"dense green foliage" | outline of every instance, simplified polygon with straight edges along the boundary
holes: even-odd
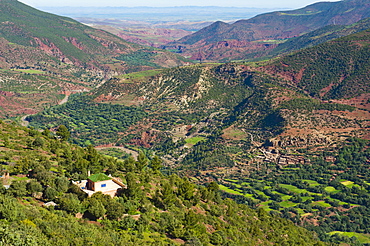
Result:
[[[223,190],[232,194],[240,196],[237,200],[244,201],[255,207],[262,207],[268,211],[276,211],[284,217],[319,233],[321,240],[337,240],[326,233],[334,231],[354,232],[366,234],[370,232],[369,223],[370,217],[369,204],[370,198],[369,187],[370,179],[367,164],[370,154],[368,141],[359,139],[349,139],[343,146],[315,152],[302,149],[309,159],[309,163],[298,165],[280,166],[273,163],[260,166],[256,171],[251,173],[249,178],[235,176],[225,181]],[[312,220],[317,221],[319,226],[312,226]]]
[[[129,65],[132,66],[147,66],[155,68],[161,68],[158,65],[150,61],[154,56],[155,58],[155,54],[154,52],[150,52],[150,50],[139,50],[130,54],[117,56],[116,59],[124,61]]]
[[[284,219],[269,215],[263,210],[254,211],[245,205],[240,205],[229,199],[221,199],[217,184],[213,182],[203,187],[197,187],[186,179],[181,178],[176,175],[164,176],[159,172],[160,162],[158,157],[148,158],[141,152],[137,161],[130,158],[123,161],[99,155],[91,146],[84,148],[69,144],[51,135],[49,131],[39,132],[32,129],[22,128],[0,122],[0,157],[4,168],[10,172],[11,184],[9,189],[2,188],[0,196],[0,233],[3,243],[7,245],[73,245],[180,245],[250,245],[275,243],[279,245],[325,245],[315,240],[309,232]],[[75,180],[86,178],[87,170],[97,173],[104,171],[122,179],[127,185],[115,199],[97,192],[90,198],[75,185],[70,184],[69,179]],[[51,200],[57,203],[56,207],[43,208],[38,204]],[[75,213],[83,213],[83,219],[74,218]],[[93,224],[89,221],[98,221]]]
[[[310,99],[298,98],[297,98],[284,102],[279,105],[280,108],[287,109],[296,109],[312,111],[313,110],[324,110],[335,111],[333,110],[346,111],[344,110],[352,111],[356,108],[351,106],[341,104],[331,103],[323,103],[318,100]]]
[[[120,105],[115,105],[104,103],[96,103],[91,100],[92,98],[87,95],[83,96],[74,96],[65,104],[50,108],[37,115],[32,115],[27,118],[31,123],[31,125],[52,128],[58,127],[60,125],[64,125],[71,131],[74,142],[80,145],[85,146],[92,144],[96,145],[117,142],[120,136],[118,134],[126,130],[129,126],[142,119],[146,114],[142,109],[134,107],[128,107]]]

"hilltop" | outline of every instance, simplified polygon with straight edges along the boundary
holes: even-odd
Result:
[[[192,56],[193,59],[198,59],[213,61],[228,61],[238,59],[252,58],[247,54],[255,54],[254,57],[258,57],[258,53],[262,53],[268,50],[273,49],[279,44],[291,38],[296,37],[329,25],[349,25],[362,19],[370,17],[369,11],[368,11],[370,4],[369,0],[346,0],[348,1],[328,2],[319,2],[300,9],[289,11],[278,11],[270,13],[262,14],[247,20],[240,20],[232,24],[219,21],[192,34],[184,37],[177,41],[166,46],[171,49],[177,48],[179,52],[186,56]]]

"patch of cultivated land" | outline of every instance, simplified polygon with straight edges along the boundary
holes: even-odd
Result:
[[[185,139],[186,143],[192,145],[194,145],[201,141],[207,139],[203,137],[193,137]]]
[[[334,231],[331,232],[327,234],[332,235],[338,234],[349,237],[356,237],[362,244],[366,244],[370,243],[370,234],[364,234],[352,232]]]

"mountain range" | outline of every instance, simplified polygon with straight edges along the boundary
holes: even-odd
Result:
[[[164,46],[164,48],[176,49],[184,55],[197,59],[213,61],[222,61],[239,60],[249,58],[248,54],[258,51],[262,52],[276,47],[276,45],[290,39],[329,25],[349,25],[366,18],[370,17],[369,9],[370,3],[368,0],[346,0],[335,2],[321,2],[310,5],[300,9],[288,11],[278,11],[259,15],[250,19],[236,21],[235,23],[231,24],[219,21],[192,34],[184,37],[177,41]]]
[[[53,231],[65,217],[64,223],[93,232],[93,238],[83,238],[84,242],[102,242],[102,230],[106,231],[108,242],[131,242],[138,245],[156,242],[183,245],[223,245],[233,241],[236,245],[274,244],[279,245],[324,245],[316,240],[316,236],[330,244],[346,243],[352,246],[370,242],[370,179],[368,169],[370,161],[370,97],[369,76],[370,38],[368,1],[353,0],[318,3],[299,10],[270,13],[232,24],[216,23],[204,29],[181,40],[193,47],[211,47],[214,42],[227,44],[229,57],[237,57],[229,44],[236,42],[253,43],[262,47],[248,46],[249,53],[237,53],[242,56],[261,60],[193,64],[178,54],[130,43],[107,32],[85,26],[71,19],[44,13],[13,0],[0,1],[1,66],[0,75],[1,83],[0,104],[4,121],[0,122],[0,161],[13,180],[9,190],[0,190],[0,221],[7,239],[17,241],[19,228],[26,228],[29,234],[47,242],[53,238]],[[89,172],[119,175],[129,186],[116,198],[111,200],[101,195],[86,198],[78,188],[65,186],[67,180],[85,180]],[[58,202],[55,208],[41,209],[38,204],[52,199]],[[313,236],[308,238],[305,230],[299,229],[285,219],[310,230]],[[280,30],[268,25],[276,22],[291,29]],[[57,233],[59,242],[66,244],[70,239]],[[11,120],[29,124],[30,128],[18,127]],[[17,215],[6,213],[8,207],[1,204],[10,204]],[[227,31],[235,41],[223,40]],[[205,60],[203,51],[197,51],[199,60]],[[52,217],[53,225],[44,225],[44,221]],[[79,228],[65,233],[71,236]],[[78,221],[70,214],[83,217]],[[249,212],[250,207],[259,212]],[[132,152],[137,159],[129,156]]]
[[[217,180],[226,196],[256,208],[262,208],[279,214],[318,233],[321,239],[344,242],[344,238],[329,237],[338,233],[364,238],[362,242],[368,242],[366,236],[368,223],[359,221],[368,219],[369,184],[368,171],[369,153],[368,148],[370,111],[368,79],[370,29],[356,33],[296,52],[291,55],[262,62],[246,63],[204,64],[139,72],[114,77],[99,87],[83,95],[71,97],[67,103],[28,117],[31,125],[36,128],[54,128],[65,124],[71,131],[72,141],[79,145],[93,145],[116,153],[121,149],[152,151],[161,156],[165,164],[164,173],[180,173],[201,184]],[[351,218],[351,222],[340,218]]]
[[[58,101],[61,93],[68,94],[74,91],[84,91],[115,75],[156,68],[177,66],[189,63],[182,57],[165,51],[130,43],[107,32],[89,27],[69,18],[58,16],[40,11],[15,0],[2,0],[0,4],[0,65],[3,83],[2,91],[12,91],[13,95],[8,93],[2,104],[3,110],[1,115],[14,116],[24,112],[29,113]],[[23,94],[34,94],[29,98],[20,96]],[[32,100],[33,96],[37,100]]]

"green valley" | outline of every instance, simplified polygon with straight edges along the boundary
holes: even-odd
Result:
[[[358,84],[359,78],[366,80],[368,63],[358,61],[359,65],[348,72],[345,80],[340,77],[348,59],[355,61],[367,50],[368,30],[293,54],[288,58],[258,63],[205,64],[135,73],[113,78],[95,90],[70,100],[67,104],[50,109],[29,118],[32,126],[53,128],[65,123],[71,131],[75,142],[84,145],[92,143],[137,148],[163,156],[166,173],[175,173],[196,178],[198,184],[217,181],[226,196],[255,208],[262,208],[272,214],[277,214],[298,224],[317,232],[321,239],[332,242],[349,241],[340,235],[330,236],[332,231],[350,231],[364,235],[368,233],[367,221],[368,181],[366,166],[368,158],[368,142],[359,138],[367,138],[366,125],[369,119],[368,100],[366,96],[366,83]],[[314,73],[324,83],[331,83],[333,91],[338,80],[340,90],[352,92],[329,97],[330,91],[326,95],[312,93],[317,89],[308,87],[310,82],[316,86],[321,84],[305,81]],[[306,58],[318,52],[325,53],[324,57],[320,56],[302,72],[299,84],[293,80],[300,69],[298,60],[303,62]],[[324,60],[334,56],[339,67],[322,76],[323,66]],[[125,117],[119,121],[126,126],[119,129],[114,122],[105,127],[115,117],[113,111],[125,110]],[[89,110],[70,111],[78,105]],[[90,114],[92,119],[80,121]],[[91,129],[106,129],[106,133]],[[357,47],[358,39],[364,44]],[[337,52],[347,52],[340,57]],[[350,220],[342,220],[337,218],[350,218]],[[113,110],[100,110],[105,107]],[[350,49],[345,50],[348,45],[352,45]],[[359,95],[363,97],[349,99]]]
[[[0,244],[9,245],[191,245],[331,245],[350,246],[367,245],[370,240],[370,178],[369,174],[370,152],[370,76],[370,34],[368,12],[368,0],[350,0],[314,4],[298,10],[266,14],[232,24],[217,22],[181,41],[205,47],[219,38],[232,27],[232,34],[258,46],[249,47],[254,57],[241,55],[238,62],[194,64],[182,57],[164,50],[133,44],[104,31],[88,27],[71,19],[42,12],[14,0],[2,0],[0,4],[0,95],[0,160],[1,167],[0,204]],[[252,21],[258,22],[268,17],[263,26],[276,19],[287,27],[299,19],[296,35],[269,28],[269,39],[248,40],[243,25]],[[239,46],[230,40],[218,40],[218,46]],[[341,21],[340,25],[330,25],[329,17]],[[202,61],[203,51],[199,50],[197,59]],[[261,61],[262,55],[273,59]]]

